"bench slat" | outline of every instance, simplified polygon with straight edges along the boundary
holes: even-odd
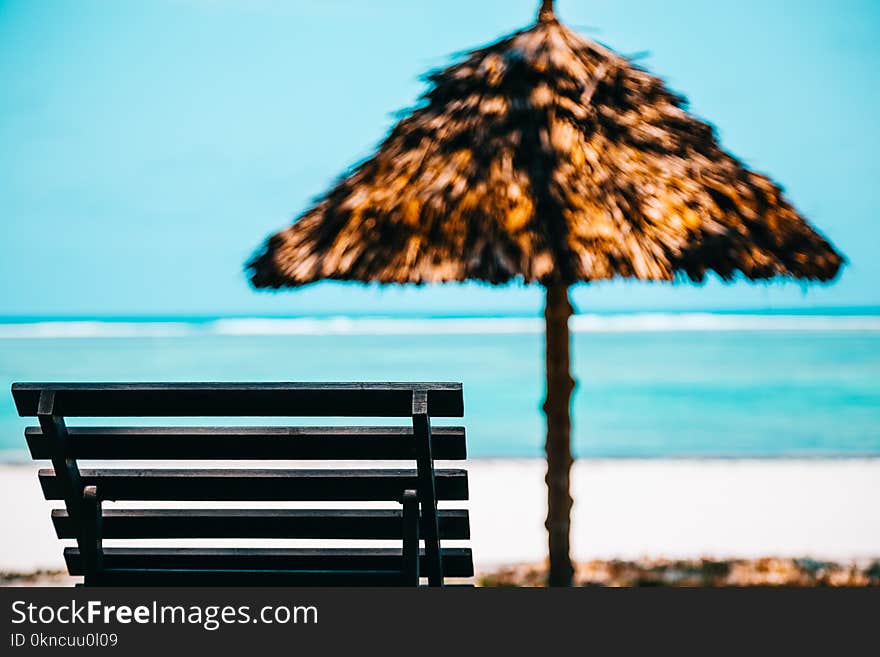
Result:
[[[404,490],[418,488],[417,470],[379,469],[333,470],[327,469],[301,470],[277,469],[84,469],[80,471],[82,486],[96,485],[103,500],[124,500],[263,501],[398,501]],[[437,495],[440,500],[466,500],[468,495],[467,474],[465,470],[444,469],[436,471]],[[65,490],[52,469],[40,469],[39,478],[46,500],[64,499]]]
[[[370,509],[350,510],[252,509],[110,509],[104,511],[102,527],[104,539],[165,538],[171,539],[192,538],[256,538],[401,539],[402,513],[399,509],[377,510]],[[441,510],[439,518],[441,539],[470,539],[468,511],[464,510]],[[52,517],[58,539],[77,538],[77,528],[65,510],[53,510]]]
[[[97,417],[120,416],[147,417],[170,416],[271,416],[408,417],[412,413],[412,390],[426,390],[430,415],[437,417],[463,417],[462,387],[459,383],[257,383],[13,383],[12,390],[19,416],[36,416],[40,392],[50,390],[55,391],[55,414],[69,417],[82,416]]]
[[[65,455],[83,459],[168,460],[203,459],[218,460],[320,460],[389,460],[416,459],[412,426],[406,427],[69,427],[68,433],[73,454]],[[433,430],[432,447],[435,459],[448,460],[466,459],[465,432],[464,427],[438,427]],[[51,446],[39,427],[28,427],[24,432],[33,459],[52,459]]]
[[[381,587],[405,585],[400,571],[323,571],[233,570],[135,569],[112,569],[102,572],[99,585],[105,586],[172,587],[180,586],[195,587],[207,587],[220,586],[225,587],[244,586],[275,587],[279,586],[294,587]]]
[[[256,571],[392,571],[400,569],[402,561],[402,551],[395,548],[329,548],[325,549],[307,548],[104,548],[104,567],[108,569],[127,569],[225,571],[237,570]],[[445,575],[451,577],[471,577],[473,573],[472,554],[470,548],[443,548],[441,552]],[[70,575],[83,575],[82,557],[78,548],[65,548],[64,555]],[[420,550],[420,560],[427,566],[424,550]]]

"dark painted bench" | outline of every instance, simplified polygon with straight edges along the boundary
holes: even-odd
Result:
[[[438,501],[468,499],[467,473],[460,469],[434,469],[434,459],[461,460],[467,457],[463,427],[431,427],[431,417],[463,417],[462,385],[454,383],[142,383],[120,384],[16,383],[11,387],[19,415],[37,417],[40,426],[26,428],[26,437],[33,459],[51,459],[53,468],[38,472],[45,499],[63,500],[65,508],[51,512],[57,536],[77,542],[63,551],[70,575],[83,576],[85,585],[334,585],[417,586],[424,576],[430,586],[442,586],[445,577],[470,577],[473,573],[471,550],[463,547],[441,547],[441,539],[469,539],[469,520],[467,510],[438,510]],[[154,427],[150,426],[68,427],[65,417],[143,418],[169,416],[362,417],[411,418],[411,425],[387,427]],[[282,461],[286,460],[409,461],[415,468],[326,469],[254,468],[223,469],[188,467],[142,469],[120,468],[81,469],[78,461],[182,461],[193,460]],[[400,541],[394,548],[278,548],[104,547],[104,539],[348,539]],[[104,500],[134,501],[261,502],[383,501],[400,503],[400,507],[384,509],[192,508],[101,508]]]

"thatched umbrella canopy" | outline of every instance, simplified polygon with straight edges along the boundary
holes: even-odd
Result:
[[[428,76],[430,86],[419,107],[397,124],[372,157],[358,165],[290,226],[270,238],[248,265],[255,287],[295,287],[326,279],[384,283],[430,283],[477,280],[499,285],[513,280],[547,287],[547,438],[551,583],[570,582],[569,540],[570,398],[574,383],[569,374],[568,287],[576,283],[618,278],[702,281],[711,270],[726,281],[740,276],[753,280],[783,277],[820,281],[834,279],[844,259],[798,213],[771,179],[749,169],[719,146],[713,127],[687,113],[685,99],[667,89],[663,82],[624,57],[569,30],[556,19],[552,0],[543,0],[536,24],[465,56],[460,62]]]

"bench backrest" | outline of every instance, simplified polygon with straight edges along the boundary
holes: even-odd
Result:
[[[459,460],[467,457],[463,427],[431,427],[431,417],[462,417],[462,386],[454,383],[156,383],[110,384],[16,383],[12,389],[19,415],[38,417],[40,427],[28,427],[25,434],[33,459],[50,459],[54,468],[38,473],[46,499],[64,501],[64,508],[53,511],[53,522],[59,538],[76,540],[77,546],[64,550],[70,574],[85,576],[86,584],[368,584],[414,584],[423,573],[431,585],[441,585],[446,577],[470,577],[473,571],[470,549],[441,547],[441,539],[469,539],[469,522],[466,510],[438,510],[438,501],[468,498],[467,473],[459,469],[434,469],[434,459]],[[168,426],[68,427],[66,417],[331,417],[410,418],[406,426],[201,426]],[[104,547],[104,539],[347,539],[401,541],[396,548],[202,548]],[[80,468],[80,460],[117,461],[358,461],[394,461],[394,467],[347,468],[281,467],[206,467]],[[316,502],[397,502],[404,508],[230,508],[228,502]],[[148,502],[224,503],[206,508],[102,508],[103,501]]]

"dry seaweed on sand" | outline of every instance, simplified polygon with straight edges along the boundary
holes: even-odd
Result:
[[[708,559],[680,560],[663,559],[619,560],[598,560],[576,563],[574,583],[579,586],[677,586],[682,587],[771,586],[821,587],[832,586],[880,586],[880,560],[861,563],[841,563],[811,559],[769,558],[720,560]],[[510,566],[482,574],[478,579],[480,586],[544,586],[547,578],[547,565],[543,563],[524,563]]]

